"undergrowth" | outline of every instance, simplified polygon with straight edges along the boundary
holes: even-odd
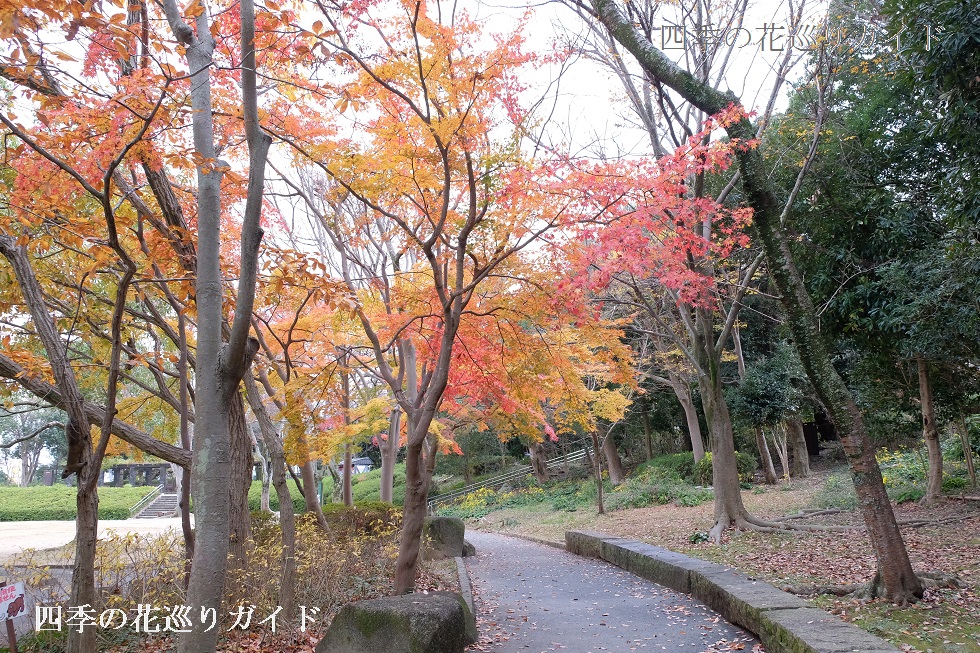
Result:
[[[296,545],[295,605],[317,610],[314,624],[327,620],[349,601],[391,595],[401,511],[387,504],[369,504],[355,507],[331,506],[324,512],[332,533],[325,534],[310,515],[299,515],[296,521]],[[135,615],[137,604],[155,606],[161,625],[170,607],[185,604],[183,538],[172,530],[156,536],[111,534],[99,539],[96,566],[97,599],[93,607],[97,618],[106,609],[119,609]],[[269,629],[256,623],[276,610],[279,603],[282,547],[281,531],[277,520],[269,513],[257,511],[251,514],[253,535],[248,548],[248,565],[243,567],[230,560],[224,609],[217,624],[223,634],[233,625],[237,606],[255,606],[252,630]],[[34,602],[44,606],[60,606],[67,615],[70,586],[70,566],[74,553],[71,546],[56,552],[27,550],[0,564],[0,578],[16,578],[23,580]],[[121,631],[99,628],[99,650],[146,650],[155,648],[146,633],[135,633],[128,639],[119,632],[134,633],[129,625]],[[65,650],[65,632],[39,632],[25,637],[18,642],[20,651],[54,653]],[[424,566],[417,586],[426,590],[435,586]],[[289,630],[280,615],[278,629]],[[164,640],[157,643],[160,649],[170,648]]]
[[[695,506],[713,500],[713,491],[705,486],[697,487],[692,483],[697,471],[691,452],[658,457],[643,464],[623,483],[614,487],[604,478],[604,505],[607,510],[616,510],[674,503],[681,506]],[[597,501],[596,481],[592,478],[583,478],[576,480],[560,480],[530,487],[499,492],[484,488],[469,494],[453,503],[440,507],[439,514],[467,519],[478,519],[498,510],[523,506],[546,504],[554,511],[574,512],[583,509],[594,509]],[[754,467],[754,459],[740,454],[740,468]],[[710,470],[710,458],[707,463]]]
[[[928,466],[924,447],[918,446],[879,451],[876,456],[888,496],[897,503],[916,501],[924,497]],[[855,509],[858,504],[852,481],[845,470],[830,475],[815,500],[817,507],[828,509]],[[954,493],[970,485],[959,439],[947,438],[942,441],[943,461],[943,491],[949,493]]]

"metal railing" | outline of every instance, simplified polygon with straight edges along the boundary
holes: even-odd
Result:
[[[129,509],[129,517],[133,518],[140,514],[140,512],[156,499],[162,492],[164,488],[163,484],[160,484],[133,506]]]
[[[532,474],[533,468],[529,465],[522,465],[508,472],[486,480],[468,485],[454,491],[431,497],[428,501],[428,512],[433,513],[437,506],[455,501],[471,493],[484,488],[496,488],[525,479]],[[545,467],[550,472],[586,458],[588,454],[587,441],[582,441],[575,444],[583,444],[583,448],[546,460]]]

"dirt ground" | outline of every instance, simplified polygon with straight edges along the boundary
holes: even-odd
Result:
[[[692,535],[707,531],[714,521],[711,502],[694,507],[668,505],[617,511],[598,516],[595,511],[555,512],[547,505],[493,512],[477,522],[480,528],[563,541],[565,530],[586,529],[624,536],[735,567],[779,587],[809,585],[838,585],[867,582],[875,571],[875,559],[857,511],[823,514],[797,523],[855,525],[859,530],[785,533],[727,532],[721,545],[691,542]],[[879,601],[861,601],[844,597],[822,596],[812,599],[819,606],[861,626],[909,652],[934,653],[980,653],[980,501],[950,499],[932,508],[908,502],[895,507],[910,555],[915,571],[955,574],[960,587],[927,589],[924,600],[910,607],[900,607]],[[742,492],[746,508],[758,517],[773,519],[813,507],[814,496],[823,485],[829,472],[823,471],[806,480],[773,486],[760,486]]]

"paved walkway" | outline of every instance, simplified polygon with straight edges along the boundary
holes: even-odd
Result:
[[[48,549],[63,546],[74,540],[76,526],[74,520],[62,521],[0,522],[0,561],[27,548],[40,549]],[[181,531],[180,518],[153,518],[149,519],[99,520],[100,536],[104,536],[108,531],[114,531],[120,534],[132,533],[149,534],[157,534],[169,529]]]
[[[605,562],[576,556],[559,549],[495,534],[468,532],[467,539],[476,547],[477,557],[465,559],[474,588],[481,641],[471,649],[507,653],[539,653],[554,651],[581,653],[646,651],[691,652],[752,651],[758,641],[747,632],[730,624],[702,604],[686,596],[635,576]]]

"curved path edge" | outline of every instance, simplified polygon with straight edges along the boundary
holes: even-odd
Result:
[[[898,649],[887,642],[826,612],[812,607],[798,597],[741,574],[729,567],[696,559],[665,549],[637,541],[590,531],[567,531],[565,537],[567,551],[582,556],[602,559],[641,577],[694,597],[722,615],[727,620],[741,626],[756,635],[769,653],[899,653]]]

